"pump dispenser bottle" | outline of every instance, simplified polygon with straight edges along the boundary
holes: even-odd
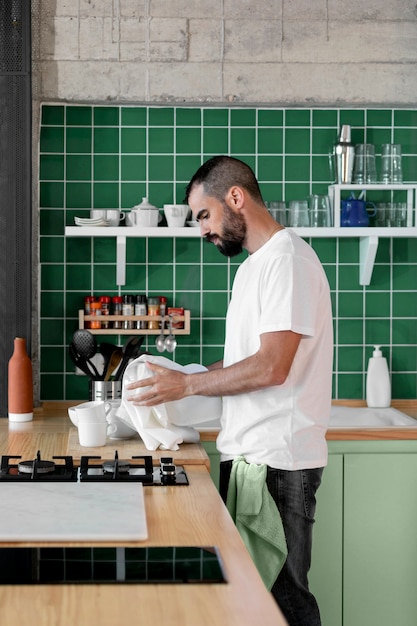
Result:
[[[366,384],[366,400],[368,407],[377,408],[385,408],[390,406],[391,402],[391,382],[386,358],[383,356],[379,345],[374,346],[373,356],[369,359]]]

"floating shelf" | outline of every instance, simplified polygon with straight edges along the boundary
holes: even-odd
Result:
[[[417,219],[416,215],[417,195],[417,183],[391,185],[380,184],[364,185],[329,185],[329,193],[334,211],[334,227],[317,228],[309,227],[292,229],[303,238],[347,238],[357,237],[361,240],[359,244],[360,266],[359,284],[368,285],[371,279],[375,259],[380,238],[417,237]],[[390,192],[405,191],[407,195],[407,226],[396,228],[382,228],[340,227],[340,207],[342,191],[385,191]],[[90,227],[70,226],[65,228],[65,235],[71,237],[116,237],[116,285],[125,285],[126,279],[126,237],[172,237],[201,238],[200,227],[171,228],[167,227],[141,228],[121,226],[117,227]]]
[[[130,321],[136,322],[145,321],[162,321],[162,317],[149,315],[144,316],[100,315],[85,315],[83,310],[78,310],[79,328],[84,330],[86,322],[92,321],[110,323],[114,321],[119,321],[123,322]],[[121,328],[106,328],[94,329],[88,328],[89,332],[93,334],[106,335],[158,335],[162,334],[169,335],[169,329],[143,329],[133,328],[129,329]],[[190,310],[184,310],[184,315],[171,315],[173,323],[180,322],[184,322],[184,328],[173,328],[171,332],[175,335],[190,335]],[[168,318],[168,315],[165,315],[165,322]]]

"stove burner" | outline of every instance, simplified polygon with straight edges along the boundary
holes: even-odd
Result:
[[[0,462],[0,480],[5,481],[33,481],[64,482],[77,480],[77,470],[73,464],[73,460],[71,456],[52,456],[53,461],[60,460],[64,463],[58,463],[41,459],[40,451],[38,451],[35,459],[31,460],[21,461],[21,456],[3,455]],[[15,459],[20,461],[17,463],[11,463]]]
[[[117,449],[114,454],[114,459],[107,460],[99,464],[96,461],[102,460],[100,456],[82,456],[80,460],[79,478],[80,482],[90,481],[91,482],[140,482],[147,486],[170,485],[189,485],[188,479],[183,467],[174,465],[172,457],[164,457],[160,459],[160,466],[153,467],[153,460],[151,455],[134,456],[129,460],[120,460]]]
[[[105,461],[102,465],[104,472],[107,473],[113,474],[118,472],[122,474],[124,473],[128,473],[130,468],[130,462],[116,459],[115,460]]]
[[[34,470],[35,465],[38,474],[46,474],[51,473],[55,471],[55,462],[38,459],[27,461],[22,461],[18,463],[18,469],[20,473],[27,474],[31,474]]]

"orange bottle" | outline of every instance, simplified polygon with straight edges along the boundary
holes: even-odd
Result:
[[[14,338],[14,351],[8,363],[8,416],[10,421],[17,422],[24,422],[33,420],[33,388],[32,363],[26,351],[26,343],[25,338]]]

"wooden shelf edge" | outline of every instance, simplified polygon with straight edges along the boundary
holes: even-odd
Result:
[[[154,316],[150,315],[140,316],[130,315],[132,316],[112,315],[85,315],[81,308],[78,312],[79,329],[85,329],[85,321],[98,321],[103,322],[122,321],[120,322],[131,321],[135,322],[142,321],[162,321],[162,316]],[[155,336],[160,334],[169,335],[169,329],[143,329],[134,328],[130,329],[121,328],[105,328],[95,329],[87,328],[91,334],[106,335],[151,335]],[[175,335],[190,335],[190,310],[184,310],[184,315],[172,315],[173,322],[184,322],[184,328],[173,328],[171,332]],[[167,314],[164,319],[167,320],[168,316]]]

